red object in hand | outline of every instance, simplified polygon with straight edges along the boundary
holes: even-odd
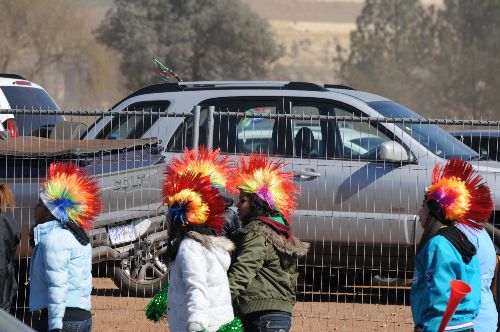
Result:
[[[465,296],[471,292],[471,287],[466,283],[460,280],[453,280],[450,282],[451,290],[450,298],[449,300],[440,325],[438,331],[439,332],[443,332],[456,309],[458,305],[462,300]]]

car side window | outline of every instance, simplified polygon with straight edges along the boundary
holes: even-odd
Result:
[[[236,100],[229,102],[222,102],[214,104],[216,112],[221,112],[214,119],[214,125],[213,146],[221,149],[221,151],[231,153],[249,153],[253,152],[276,155],[283,154],[287,144],[286,137],[286,122],[282,119],[275,119],[270,116],[281,113],[277,99],[273,98],[272,99],[250,100]],[[236,117],[229,115],[229,112],[234,113],[239,113],[241,116]]]
[[[189,118],[185,118],[177,129],[167,146],[167,151],[172,152],[180,152],[187,148],[192,148],[193,132],[193,117]],[[208,108],[204,108],[200,111],[199,128],[199,133],[198,146],[206,145],[206,132],[208,113]]]
[[[335,116],[335,109],[332,104],[305,100],[291,100],[290,105],[290,113],[298,118],[294,117],[291,121],[291,132],[293,132],[293,158],[332,158],[339,157],[339,139],[334,120],[323,120],[313,119],[312,116],[325,115]]]
[[[245,106],[243,110],[245,117],[238,119],[238,122],[236,126],[236,145],[234,148],[235,152],[246,153],[252,153],[250,152],[269,154],[274,154],[275,152],[273,141],[273,130],[276,120],[267,116],[276,114],[276,107],[271,105],[263,107],[253,107]],[[220,141],[220,137],[223,137],[223,123],[221,122],[216,132],[219,137],[218,141],[222,148],[226,147],[226,152],[232,152],[232,146]],[[254,118],[250,116],[259,116]],[[229,142],[229,136],[227,141]]]
[[[199,146],[206,144],[208,128],[208,108],[214,105],[216,114],[214,115],[212,144],[214,148],[220,148],[222,152],[233,153],[249,153],[253,152],[269,154],[277,154],[286,147],[286,121],[273,119],[271,116],[281,112],[276,99],[248,100],[238,98],[213,101],[206,101],[202,106],[200,113]],[[176,132],[169,145],[169,151],[179,151],[186,147],[192,147],[193,119],[186,119]],[[233,115],[238,112],[240,116]]]
[[[116,113],[96,137],[98,139],[140,139],[153,125],[160,118],[159,114],[166,111],[170,103],[167,101],[149,101],[147,102],[141,102],[132,104],[125,109]],[[128,111],[140,112],[142,114],[127,114]]]
[[[488,148],[489,156],[491,160],[500,161],[500,157],[498,153],[500,141],[500,138],[496,137],[490,137],[488,140]]]
[[[342,144],[342,152],[343,158],[350,159],[377,160],[380,145],[386,141],[392,141],[389,137],[380,130],[378,123],[359,122],[351,121],[339,121],[337,122]],[[358,116],[353,112],[336,106],[335,111],[336,115],[341,116]]]

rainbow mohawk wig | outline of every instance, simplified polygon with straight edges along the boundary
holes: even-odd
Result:
[[[295,208],[295,196],[297,193],[297,189],[292,179],[294,173],[279,171],[283,164],[281,161],[272,161],[267,156],[260,154],[251,154],[248,159],[243,155],[240,160],[241,169],[235,180],[235,186],[242,191],[246,193],[254,194],[272,209],[280,212],[288,219],[291,213]]]
[[[426,190],[426,197],[427,201],[434,200],[442,210],[442,213],[445,220],[453,221],[465,224],[474,228],[481,228],[483,223],[488,222],[493,210],[493,204],[489,188],[486,184],[482,183],[483,178],[479,175],[474,175],[474,170],[471,164],[458,159],[450,159],[443,169],[440,164],[434,166],[432,177],[432,185]]]
[[[219,190],[226,189],[231,192],[235,192],[235,188],[231,185],[231,180],[234,176],[235,172],[235,168],[230,162],[227,156],[223,157],[219,156],[220,149],[213,150],[200,147],[197,151],[193,150],[185,149],[181,159],[175,158],[173,160],[168,166],[166,172],[178,173],[180,176],[188,173],[197,174],[210,177],[211,185]]]
[[[75,223],[85,230],[90,230],[95,219],[100,213],[102,209],[100,193],[97,183],[93,178],[70,162],[58,162],[50,165],[48,177],[41,190],[40,198],[55,218],[64,223],[71,222]]]
[[[163,185],[162,192],[164,199],[164,203],[169,206],[169,213],[175,222],[179,221],[184,226],[191,224],[206,224],[206,226],[218,232],[222,231],[224,220],[223,214],[225,210],[224,201],[218,190],[211,186],[210,177],[188,172],[183,174],[172,172],[168,168],[165,172],[166,177]]]

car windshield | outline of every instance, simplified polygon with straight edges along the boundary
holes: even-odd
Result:
[[[435,124],[426,124],[424,118],[416,113],[394,102],[382,101],[384,102],[369,102],[368,104],[386,118],[406,118],[422,120],[422,123],[411,124],[407,123],[397,123],[396,125],[402,129],[408,134],[418,141],[433,153],[440,157],[447,159],[456,158],[467,160],[477,159],[479,156],[476,152],[455,138],[450,134]]]
[[[48,115],[43,114],[45,110],[59,110],[49,95],[43,89],[17,86],[5,86],[0,88],[3,92],[9,104],[11,109],[16,109],[29,110],[30,112],[26,114],[16,114],[14,115],[20,135],[30,135],[34,132],[42,127],[50,127],[64,120],[63,116],[54,114]]]

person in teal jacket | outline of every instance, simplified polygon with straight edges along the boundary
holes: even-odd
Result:
[[[459,304],[444,331],[475,331],[474,321],[479,312],[481,304],[481,287],[480,268],[475,245],[471,242],[458,225],[463,225],[476,229],[481,229],[483,224],[488,221],[492,211],[492,202],[489,190],[485,185],[481,183],[482,178],[474,174],[474,170],[470,164],[457,159],[452,159],[442,168],[440,164],[433,169],[432,185],[427,189],[421,210],[419,212],[420,222],[424,230],[421,240],[417,248],[414,277],[412,282],[411,295],[411,308],[416,331],[437,331],[441,323],[451,292],[450,282],[456,279],[461,280],[468,284],[472,290]]]
[[[39,201],[34,210],[35,226],[30,233],[30,241],[34,247],[30,265],[30,284],[29,307],[32,312],[32,320],[33,328],[37,331],[72,331],[89,332],[92,326],[90,293],[92,289],[92,250],[87,232],[101,210],[101,203],[99,191],[95,180],[71,163],[56,163],[50,165],[48,177],[42,188]]]

